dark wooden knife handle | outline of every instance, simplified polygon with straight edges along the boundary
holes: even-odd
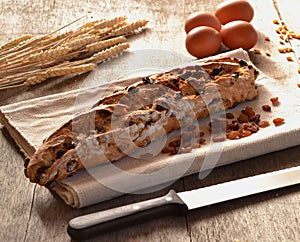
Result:
[[[171,190],[167,195],[157,198],[132,204],[106,210],[77,217],[70,220],[67,231],[71,238],[75,240],[81,240],[116,231],[123,228],[161,217],[170,215],[183,216],[187,213],[188,209],[186,205],[178,196],[174,190]]]

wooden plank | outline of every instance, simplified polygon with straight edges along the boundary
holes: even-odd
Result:
[[[3,130],[0,133],[0,148],[1,152],[0,165],[0,191],[1,201],[0,212],[1,216],[0,225],[0,241],[23,241],[27,228],[27,223],[30,219],[31,203],[34,192],[35,184],[29,184],[23,173],[24,166],[23,165],[23,159],[19,153],[17,152],[12,140],[8,136],[7,131]]]

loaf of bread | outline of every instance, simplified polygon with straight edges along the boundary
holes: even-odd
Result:
[[[177,68],[168,72],[153,75],[142,78],[134,84],[101,99],[89,110],[76,116],[54,132],[51,136],[47,138],[36,152],[25,165],[25,173],[30,181],[42,185],[55,186],[55,182],[63,179],[81,169],[115,161],[160,138],[165,134],[189,124],[198,119],[208,116],[210,112],[215,112],[230,108],[239,103],[254,99],[258,94],[255,83],[259,71],[243,60],[228,57],[210,60],[181,68]]]

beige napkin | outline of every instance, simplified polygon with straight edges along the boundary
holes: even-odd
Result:
[[[264,154],[300,144],[300,98],[292,95],[287,88],[280,85],[261,72],[257,81],[259,97],[255,100],[239,105],[230,111],[237,114],[247,105],[251,105],[257,113],[261,113],[261,119],[270,121],[272,125],[263,129],[249,137],[238,140],[228,140],[224,142],[214,143],[207,137],[205,144],[189,153],[177,155],[158,154],[151,159],[141,158],[141,153],[132,154],[112,164],[103,165],[79,172],[72,176],[58,183],[54,190],[68,205],[79,208],[104,201],[121,195],[125,193],[142,193],[160,189],[186,175],[199,173],[202,177],[215,167]],[[68,120],[76,113],[92,106],[102,96],[113,91],[136,81],[137,79],[133,78],[93,88],[88,88],[49,96],[0,107],[0,121],[7,129],[25,154],[29,156],[33,154],[37,147],[41,144],[43,139],[50,135],[55,129]],[[280,105],[272,108],[272,112],[262,112],[261,105],[270,104],[270,97],[279,96]],[[149,147],[144,149],[142,153],[157,151],[167,141],[162,139],[155,142]],[[250,61],[247,53],[241,50],[236,50],[222,55],[231,56]],[[285,124],[275,127],[272,123],[274,117],[281,117],[285,119]],[[199,122],[200,130],[207,130],[210,119],[206,118]]]

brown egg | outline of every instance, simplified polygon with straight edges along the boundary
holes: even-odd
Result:
[[[239,21],[241,20],[237,21],[230,22],[223,26],[220,32],[222,39],[223,44],[229,48],[229,49],[233,49],[242,48],[245,50],[248,50],[255,46],[256,42],[257,44],[258,36],[257,32],[255,29],[251,24],[245,21]]]
[[[221,24],[218,18],[214,15],[210,13],[204,12],[195,12],[188,16],[185,22],[185,32],[187,33],[191,30],[196,27],[203,26],[208,26],[213,28],[217,30],[218,31],[220,31],[221,27]]]
[[[209,56],[217,53],[221,46],[221,37],[219,32],[215,29],[211,27],[204,26],[200,26],[193,29],[187,34],[185,43],[187,51],[192,55],[198,58],[201,58]]]
[[[241,20],[249,22],[253,19],[254,14],[254,10],[250,3],[248,1],[244,0],[227,0],[218,5],[216,11],[215,10],[215,15],[220,21],[223,25],[229,22],[237,20]]]

